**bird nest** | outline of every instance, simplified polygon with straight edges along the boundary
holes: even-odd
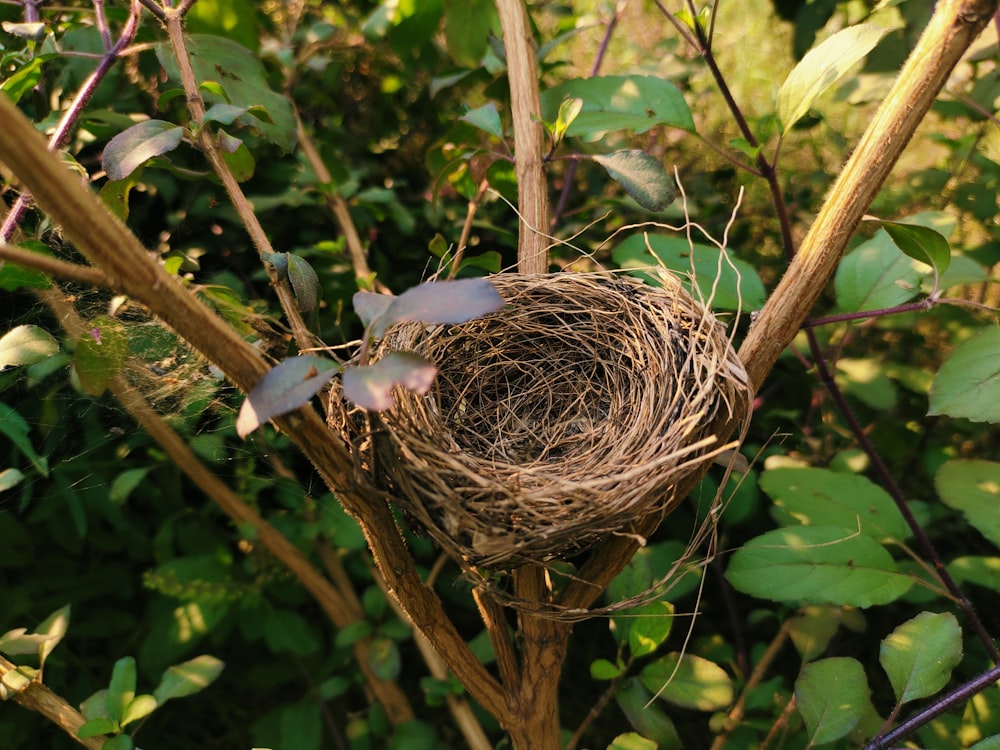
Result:
[[[502,274],[490,279],[507,303],[503,310],[460,325],[397,324],[373,349],[372,361],[392,351],[414,351],[434,362],[440,371],[426,396],[397,388],[392,409],[371,415],[345,402],[338,393],[331,400],[330,423],[352,446],[361,481],[385,492],[462,567],[497,569],[570,557],[613,535],[632,534],[636,524],[668,514],[680,499],[674,488],[732,445],[723,444],[734,423],[746,415],[750,398],[747,377],[722,326],[670,275],[658,289],[621,275],[556,273],[547,275]]]

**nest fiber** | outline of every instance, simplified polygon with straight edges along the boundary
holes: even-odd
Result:
[[[572,556],[615,534],[629,534],[637,522],[666,515],[680,498],[674,493],[678,483],[726,448],[717,436],[745,416],[750,398],[746,375],[721,325],[670,276],[659,289],[631,278],[606,274],[561,273],[546,275],[503,274],[490,279],[508,304],[503,310],[461,325],[433,326],[416,323],[397,324],[375,347],[373,360],[392,351],[417,351],[440,369],[431,391],[423,396],[397,388],[393,409],[370,416],[333,397],[330,423],[351,442],[362,481],[386,492],[447,552],[465,567],[506,568]]]

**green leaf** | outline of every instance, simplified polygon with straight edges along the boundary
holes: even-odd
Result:
[[[734,689],[731,679],[723,669],[713,662],[698,656],[673,652],[654,661],[644,667],[639,676],[643,686],[665,701],[686,708],[703,711],[713,711],[722,709],[730,705],[734,698]]]
[[[42,65],[45,60],[54,55],[41,55],[33,58],[12,74],[6,75],[0,86],[0,90],[15,103],[19,102],[23,96],[34,89],[41,79]]]
[[[300,311],[309,312],[317,308],[321,294],[318,276],[310,264],[304,259],[296,255],[288,253],[288,277],[295,295]]]
[[[846,737],[863,717],[870,703],[869,690],[862,664],[853,658],[837,657],[822,660],[805,665],[795,684],[795,695],[798,709],[807,727],[811,745],[825,744]]]
[[[342,381],[344,397],[363,408],[374,411],[382,411],[390,408],[394,405],[393,389],[398,386],[411,390],[421,395],[427,393],[437,373],[437,368],[420,355],[407,352],[391,352],[370,366],[351,366],[345,370]]]
[[[495,3],[490,0],[445,0],[445,34],[448,53],[456,65],[467,68],[476,68],[488,50],[490,33],[499,26]]]
[[[690,292],[692,288],[690,276],[693,272],[697,289],[695,296],[711,302],[714,308],[733,310],[742,307],[743,311],[760,309],[766,297],[765,289],[753,266],[735,257],[727,250],[724,256],[718,248],[695,243],[692,247],[685,238],[668,235],[633,235],[621,242],[613,251],[613,259],[621,268],[630,270],[657,286],[656,268],[661,265],[680,277],[683,284]]]
[[[209,105],[222,103],[249,110],[235,121],[247,125],[261,132],[265,138],[287,152],[294,150],[296,139],[296,121],[291,105],[286,98],[270,89],[266,70],[256,54],[230,39],[214,35],[189,34],[185,37],[196,79],[203,83],[202,89]],[[157,58],[174,81],[180,78],[170,43],[164,42],[156,45]],[[217,86],[203,86],[206,82]]]
[[[858,62],[869,53],[888,30],[868,24],[860,24],[837,32],[809,51],[799,62],[788,76],[778,92],[777,110],[783,133],[787,133],[797,121],[805,115],[819,96],[844,75]]]
[[[77,737],[83,739],[108,734],[112,734],[119,731],[119,727],[116,722],[104,717],[98,717],[87,721],[77,730]]]
[[[665,642],[671,631],[673,622],[674,607],[670,602],[662,601],[655,601],[628,611],[627,616],[631,621],[628,633],[630,654],[636,658],[652,654]]]
[[[300,356],[285,360],[270,370],[251,391],[245,399],[237,416],[236,429],[239,436],[244,437],[268,420],[293,410],[307,403],[330,379],[334,374],[342,369],[339,364],[329,359],[312,356]]]
[[[218,659],[209,655],[202,655],[188,661],[172,666],[166,670],[154,692],[154,697],[159,706],[171,699],[195,694],[203,690],[211,684],[221,673],[224,667],[224,663]]]
[[[753,596],[791,603],[828,603],[864,607],[891,602],[904,594],[912,585],[911,577],[899,573],[889,553],[870,537],[838,527],[807,526],[774,530],[749,541],[733,555],[725,575],[735,588]]]
[[[143,164],[153,158],[174,150],[180,145],[184,134],[183,128],[172,123],[158,120],[146,120],[135,125],[112,138],[105,147],[102,157],[102,165],[110,180],[115,181],[123,180]]]
[[[967,582],[993,590],[1000,590],[1000,557],[972,556],[963,556],[952,560],[947,566],[947,570],[958,585]]]
[[[129,469],[116,476],[112,482],[109,494],[109,499],[113,502],[119,504],[126,502],[131,493],[139,486],[151,470],[151,467],[136,467],[138,468]]]
[[[962,632],[957,620],[951,613],[939,613],[922,612],[897,628],[881,642],[879,660],[890,679],[899,704],[934,695],[948,683],[952,671],[962,659]]]
[[[656,742],[649,740],[633,732],[623,734],[619,734],[608,747],[607,750],[657,750],[659,746]]]
[[[834,284],[838,305],[841,310],[847,312],[859,312],[891,307],[907,302],[919,293],[920,285],[926,274],[926,267],[901,253],[886,231],[880,229],[872,239],[863,243],[843,258],[837,269]]]
[[[843,391],[874,409],[884,412],[895,407],[897,400],[896,387],[885,371],[885,363],[872,358],[845,358],[837,359],[835,380]]]
[[[115,662],[110,683],[106,696],[107,716],[117,723],[121,723],[126,707],[131,703],[135,696],[136,680],[136,665],[133,657],[124,657]]]
[[[59,350],[59,344],[53,336],[43,329],[34,325],[21,325],[11,329],[0,338],[0,371],[4,368],[35,364],[43,361],[56,354]]]
[[[315,633],[303,616],[296,612],[282,609],[273,611],[267,614],[264,625],[264,632],[268,647],[273,653],[289,652],[303,656],[317,653],[320,647],[320,643]]]
[[[950,507],[960,511],[975,528],[995,545],[1000,547],[1000,463],[981,460],[952,460],[941,465],[935,477],[935,484],[942,501]]]
[[[589,158],[603,166],[610,176],[621,184],[625,190],[639,205],[647,210],[656,212],[664,210],[676,199],[677,191],[674,182],[659,160],[640,150],[619,150],[608,155],[595,155]]]
[[[882,221],[882,226],[899,249],[910,257],[934,268],[939,275],[944,273],[949,267],[951,260],[951,249],[947,239],[935,230],[925,226],[903,222]]]
[[[863,476],[840,473],[818,468],[779,468],[765,471],[759,479],[760,488],[774,500],[774,514],[779,523],[839,527],[849,533],[860,528],[862,532],[878,541],[892,540],[901,541],[908,536],[909,530],[902,515],[892,499],[885,491]]]
[[[566,98],[579,98],[584,102],[581,111],[565,131],[568,136],[594,137],[604,132],[618,130],[630,130],[639,135],[658,125],[674,126],[693,133],[695,129],[690,110],[679,89],[663,77],[637,76],[601,76],[568,80],[542,93],[543,119],[550,122],[557,120],[559,108]]]
[[[209,107],[206,111],[202,123],[217,122],[224,125],[229,125],[248,111],[249,107],[236,106],[226,103],[218,103]]]
[[[87,719],[108,719],[107,710],[107,702],[106,697],[108,690],[102,689],[87,697],[80,705],[81,714]]]
[[[121,723],[122,727],[144,718],[154,711],[159,705],[156,699],[152,695],[142,694],[134,697],[125,708],[122,714]]]
[[[800,613],[789,621],[789,635],[803,662],[812,661],[825,652],[831,640],[841,626],[841,608],[830,605],[811,605],[801,608]]]
[[[323,729],[319,705],[314,698],[310,697],[287,706],[282,709],[280,722],[281,744],[274,747],[307,750],[318,750],[322,747]]]
[[[74,354],[73,366],[81,387],[87,393],[93,396],[99,396],[105,391],[120,371],[128,355],[128,335],[124,325],[118,320],[107,315],[102,315],[93,319],[86,324],[87,329],[78,340]]]
[[[383,681],[393,681],[398,677],[401,669],[401,658],[398,648],[393,640],[385,637],[375,637],[369,643],[369,663],[374,674]]]
[[[120,734],[106,740],[102,746],[102,750],[133,750],[134,744],[131,736],[124,734]]]
[[[619,661],[618,663],[613,663],[606,659],[600,658],[593,661],[590,666],[590,674],[593,679],[605,681],[614,679],[622,675],[625,669],[625,665]]]
[[[1000,330],[995,325],[991,325],[957,346],[942,365],[933,382],[930,394],[929,415],[944,415],[968,419],[974,422],[1000,423]]]
[[[47,657],[64,637],[69,627],[71,611],[71,605],[67,604],[51,614],[36,627],[35,632],[46,636],[46,640],[40,646],[38,651],[40,666],[44,666]]]
[[[661,750],[680,750],[683,746],[674,724],[670,718],[658,705],[652,704],[652,694],[646,690],[638,679],[628,679],[623,684],[622,689],[615,694],[615,700],[633,727],[640,735],[657,743]]]
[[[583,106],[583,100],[577,97],[569,97],[561,103],[558,111],[556,120],[551,129],[551,135],[554,147],[557,147],[563,140],[569,127],[576,119],[582,110]]]
[[[503,130],[499,113],[496,106],[492,101],[482,106],[468,111],[459,119],[472,125],[490,134],[499,140],[503,140]]]
[[[432,724],[418,719],[412,719],[401,723],[395,727],[387,750],[439,750],[442,746],[439,741],[437,732]]]
[[[28,436],[30,428],[26,420],[14,409],[4,403],[0,403],[0,434],[5,435],[22,454],[29,459],[34,467],[44,476],[48,476],[49,470],[47,458],[36,453]]]
[[[372,632],[372,624],[363,620],[359,620],[348,625],[338,630],[334,639],[334,644],[339,648],[349,647],[359,640],[369,636]]]

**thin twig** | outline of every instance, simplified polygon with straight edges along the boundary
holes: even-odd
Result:
[[[16,246],[0,242],[0,261],[9,261],[20,266],[33,269],[57,278],[86,284],[101,288],[114,289],[114,281],[99,269],[64,261],[54,257],[35,252]]]
[[[451,265],[447,279],[453,279],[458,273],[471,232],[473,221],[484,196],[490,187],[488,179],[483,179],[478,187],[476,194],[468,203],[466,216],[455,253],[451,259]]]

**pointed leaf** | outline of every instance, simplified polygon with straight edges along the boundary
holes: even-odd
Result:
[[[391,408],[394,402],[392,391],[394,387],[401,386],[422,395],[428,391],[437,372],[436,367],[419,355],[406,352],[392,352],[370,366],[349,367],[343,374],[343,391],[346,398],[363,408],[374,411],[381,411]]]
[[[913,585],[911,577],[899,573],[890,554],[870,537],[838,527],[810,526],[774,530],[749,541],[733,555],[726,576],[735,588],[753,596],[791,603],[828,603],[864,607],[891,602],[904,594]]]
[[[152,695],[146,694],[142,694],[137,696],[127,705],[122,714],[121,723],[122,727],[144,718],[154,711],[159,705],[157,701]]]
[[[102,746],[102,750],[134,750],[134,743],[131,736],[127,734],[120,734],[106,740]]]
[[[310,356],[299,356],[282,362],[268,372],[252,390],[242,404],[236,423],[237,434],[244,437],[268,420],[293,410],[305,404],[327,383],[334,374],[342,369],[337,363],[325,358]]]
[[[784,525],[799,524],[811,526],[838,526],[850,532],[860,527],[863,533],[881,541],[887,539],[901,541],[909,535],[905,520],[892,499],[885,491],[863,476],[845,474],[817,468],[778,468],[763,472],[759,480],[760,488],[774,500],[774,515]]]
[[[652,654],[665,642],[671,631],[673,622],[674,607],[670,602],[662,601],[658,601],[627,611],[631,622],[628,632],[630,655],[634,658],[645,656]]]
[[[939,275],[944,273],[949,266],[951,259],[951,250],[947,239],[934,229],[924,226],[902,222],[887,222],[883,221],[882,226],[899,249],[910,257],[935,268]]]
[[[622,675],[625,670],[625,665],[620,662],[616,664],[606,659],[599,658],[593,661],[590,666],[590,674],[593,679],[600,680],[610,680],[615,679]]]
[[[673,180],[666,171],[659,160],[640,150],[622,150],[606,155],[596,155],[591,158],[605,168],[610,176],[621,184],[628,194],[641,206],[650,211],[662,211],[675,200],[677,193]]]
[[[30,460],[33,466],[44,476],[48,476],[49,469],[47,457],[38,455],[33,446],[29,437],[30,427],[26,420],[14,409],[6,404],[0,403],[0,435],[6,436],[21,453]]]
[[[899,704],[933,695],[943,688],[949,680],[952,671],[962,659],[962,632],[956,618],[950,613],[939,613],[922,612],[897,628],[883,640],[880,647],[879,660],[888,675]]]
[[[10,367],[35,364],[49,358],[59,351],[59,345],[55,338],[42,328],[32,325],[20,325],[10,330],[0,338],[0,370]]]
[[[823,92],[844,75],[858,62],[869,53],[888,30],[868,24],[860,24],[837,32],[809,51],[793,69],[779,90],[777,109],[783,130],[786,134],[795,123],[807,113],[815,101]]]
[[[25,627],[10,630],[0,636],[0,652],[8,655],[33,654],[39,651],[51,637],[43,634],[29,633]]]
[[[499,140],[503,140],[503,130],[499,113],[496,106],[492,101],[482,106],[468,111],[459,119],[468,123],[490,134]]]
[[[982,460],[952,460],[943,464],[935,476],[935,486],[943,502],[950,507],[962,512],[972,526],[991,541],[996,546],[1000,547],[1000,463]]]
[[[209,107],[206,111],[203,119],[203,123],[214,121],[224,125],[228,125],[247,112],[250,107],[240,106],[236,106],[226,103],[218,103]]]
[[[389,327],[397,322],[416,321],[431,324],[460,324],[502,308],[505,302],[492,284],[487,279],[463,279],[452,281],[428,282],[412,288],[392,300],[391,305],[375,319],[370,333],[377,338],[382,336]],[[364,304],[383,304],[364,297]],[[358,301],[355,294],[356,310]]]
[[[288,257],[288,277],[295,295],[297,303],[301,312],[310,312],[318,306],[321,291],[317,274],[310,264],[304,259],[289,252]]]
[[[679,748],[683,746],[674,724],[668,715],[657,705],[652,703],[653,698],[650,692],[645,689],[639,679],[631,678],[625,680],[621,689],[614,696],[616,702],[631,724],[641,735],[654,741],[664,748]]]
[[[732,681],[725,671],[712,661],[693,655],[674,652],[654,661],[641,670],[640,679],[644,686],[664,701],[686,708],[703,711],[713,711],[722,709],[730,705],[735,697]]]
[[[224,663],[218,659],[209,655],[203,655],[171,667],[164,673],[158,686],[154,692],[154,697],[159,705],[171,699],[196,694],[210,685],[221,673],[224,667]]]
[[[567,128],[565,135],[591,137],[607,131],[628,130],[641,134],[658,125],[667,125],[694,132],[695,128],[690,110],[679,89],[665,78],[636,75],[632,76],[598,76],[567,81],[542,93],[543,118],[549,122],[556,121],[558,110],[566,98],[578,98],[584,101],[580,113]]]
[[[113,720],[103,717],[98,717],[86,721],[77,731],[77,737],[82,739],[99,736],[105,734],[112,734],[120,729]]]
[[[135,125],[112,138],[105,147],[102,158],[103,167],[110,180],[116,181],[125,179],[136,169],[149,160],[176,149],[183,139],[184,129],[172,123],[158,120],[146,120]]]
[[[829,743],[847,736],[863,717],[870,703],[869,690],[863,667],[856,659],[844,657],[824,659],[805,665],[795,684],[795,695],[798,708],[809,733],[810,745]]]
[[[579,115],[583,107],[583,100],[577,97],[569,97],[561,103],[559,108],[556,121],[553,126],[551,135],[554,145],[557,146],[562,142],[569,127]]]
[[[133,657],[123,657],[116,662],[114,666],[111,679],[106,696],[106,706],[107,716],[116,722],[120,723],[125,710],[135,697],[136,679],[136,665]]]
[[[64,637],[69,627],[71,611],[71,605],[68,604],[54,612],[36,627],[36,633],[46,635],[47,639],[39,649],[40,666],[44,665],[46,658]]]
[[[891,307],[907,302],[919,293],[920,285],[927,274],[925,266],[902,254],[884,229],[880,229],[871,239],[863,243],[844,257],[837,269],[834,283],[838,306],[843,312],[857,312]]]
[[[607,750],[656,750],[660,746],[655,742],[645,738],[638,734],[633,732],[618,735],[607,748]]]
[[[975,422],[1000,422],[1000,329],[991,325],[957,346],[942,365],[933,382],[930,393],[929,415],[945,415],[968,419]]]

